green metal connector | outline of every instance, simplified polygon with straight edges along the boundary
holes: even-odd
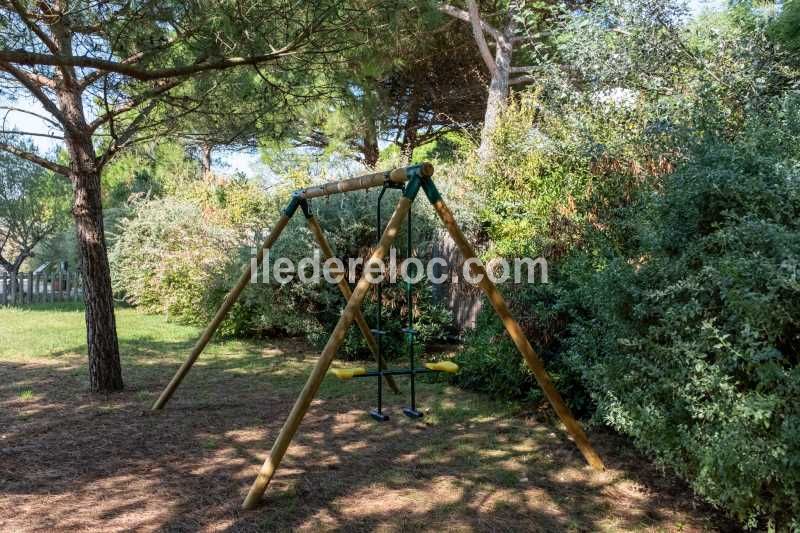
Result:
[[[416,176],[423,179],[430,177],[433,173],[433,166],[429,163],[426,162],[408,167],[407,166],[406,172],[406,176],[410,179]]]
[[[406,184],[404,189],[403,196],[407,198],[413,202],[417,195],[422,184],[422,178],[417,174],[413,174],[410,178]]]
[[[421,185],[430,203],[434,204],[440,200],[441,200],[441,195],[435,185],[433,181],[430,177],[421,179]]]
[[[310,209],[307,202],[303,197],[296,193],[293,193],[291,199],[289,203],[283,212],[284,215],[290,218],[294,215],[299,207],[302,207],[304,212],[308,218],[310,215]]]

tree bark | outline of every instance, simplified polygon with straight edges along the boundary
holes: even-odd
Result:
[[[57,92],[60,109],[72,126],[65,136],[65,143],[70,156],[70,179],[74,189],[73,216],[75,221],[80,263],[84,292],[90,386],[91,391],[106,393],[124,389],[115,319],[113,295],[104,229],[100,184],[101,171],[86,121],[80,92],[71,80],[66,79]]]
[[[203,179],[207,182],[211,181],[213,177],[212,172],[212,155],[213,145],[207,143],[203,143],[200,148],[201,152],[201,166]]]
[[[417,145],[418,141],[417,130],[419,126],[419,120],[418,118],[420,105],[416,95],[410,103],[404,128],[403,138],[400,147],[403,164],[407,165],[411,163],[413,159],[413,152]]]
[[[380,156],[380,152],[377,135],[377,131],[373,119],[368,119],[366,130],[363,137],[362,154],[364,158],[364,163],[367,168],[372,169],[376,168]]]
[[[483,127],[481,133],[481,143],[478,150],[479,161],[484,164],[493,156],[492,143],[492,136],[502,113],[506,106],[509,93],[509,80],[513,48],[512,39],[515,30],[513,21],[508,23],[502,37],[496,41],[495,63],[496,67],[492,75],[489,87]]]
[[[8,273],[10,276],[10,301],[12,306],[16,304],[17,295],[20,293],[19,288],[18,276],[19,274],[19,268],[16,266],[6,267],[6,268]]]
[[[75,220],[84,293],[89,367],[90,389],[94,392],[110,392],[123,390],[124,386],[122,375],[116,327],[111,279],[104,230],[100,192],[100,174],[96,171],[82,171],[70,175],[74,185],[74,201],[73,214]]]

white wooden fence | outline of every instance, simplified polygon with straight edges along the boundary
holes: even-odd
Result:
[[[83,293],[81,277],[79,272],[45,272],[36,273],[21,273],[17,275],[17,285],[13,285],[11,275],[7,273],[0,273],[0,305],[24,306],[40,303],[67,301],[83,301]]]

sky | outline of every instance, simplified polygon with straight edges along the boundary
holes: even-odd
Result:
[[[58,134],[44,121],[35,117],[19,113],[8,113],[1,106],[13,106],[44,115],[46,114],[35,100],[18,100],[12,103],[0,96],[0,120],[3,120],[1,130],[15,130],[44,134]],[[215,171],[222,174],[229,175],[239,172],[254,178],[262,178],[272,174],[270,170],[264,166],[257,151],[227,152],[215,158]],[[689,0],[687,4],[693,17],[697,16],[706,10],[717,10],[723,8],[729,0]],[[49,153],[56,149],[60,141],[51,138],[30,136],[42,153]]]

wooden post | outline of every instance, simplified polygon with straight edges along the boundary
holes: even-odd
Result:
[[[6,305],[8,300],[7,295],[7,287],[6,282],[7,274],[3,273],[0,277],[0,305]]]
[[[34,276],[33,272],[29,272],[27,282],[27,301],[28,305],[34,304],[34,293],[33,295],[34,287]]]
[[[272,478],[314,397],[338,349],[344,341],[347,330],[352,323],[371,285],[369,276],[364,275],[357,284],[340,318],[278,436],[267,459],[261,468],[259,473],[243,503],[243,509],[252,509],[257,505]],[[399,231],[400,227],[410,208],[412,200],[404,196],[399,202],[383,233],[379,243],[369,260],[371,262],[382,261]]]
[[[319,246],[325,261],[334,257],[333,251],[325,236],[323,231],[316,218],[312,215],[307,217],[307,223]],[[372,333],[359,307],[355,313],[355,321],[366,341],[370,350],[377,360],[379,355],[377,342]],[[337,284],[346,301],[353,295],[350,286],[343,273],[343,275]],[[394,393],[399,394],[400,392],[396,383],[391,375],[384,376],[386,382]],[[379,363],[385,368],[387,368],[386,362],[383,361]]]
[[[188,358],[178,370],[152,407],[153,411],[162,409],[172,396],[179,385],[194,363],[205,348],[221,323],[242,292],[250,282],[252,262],[248,261],[237,283],[226,296],[218,310],[197,341]],[[290,220],[290,215],[283,214],[279,219],[269,235],[257,253],[256,258],[256,269],[262,263],[265,250],[271,248]]]
[[[65,275],[64,299],[66,302],[70,301],[71,289],[71,272],[67,271],[66,270]]]
[[[552,382],[544,367],[543,362],[535,352],[516,320],[512,316],[504,299],[488,276],[482,264],[472,263],[473,276],[480,278],[479,286],[483,289],[510,336],[532,371],[541,389],[574,440],[587,462],[597,470],[604,470],[603,462],[591,445],[581,426],[575,419]],[[461,231],[452,214],[440,197],[433,202],[434,208],[461,252],[465,260],[476,257],[472,248]]]

